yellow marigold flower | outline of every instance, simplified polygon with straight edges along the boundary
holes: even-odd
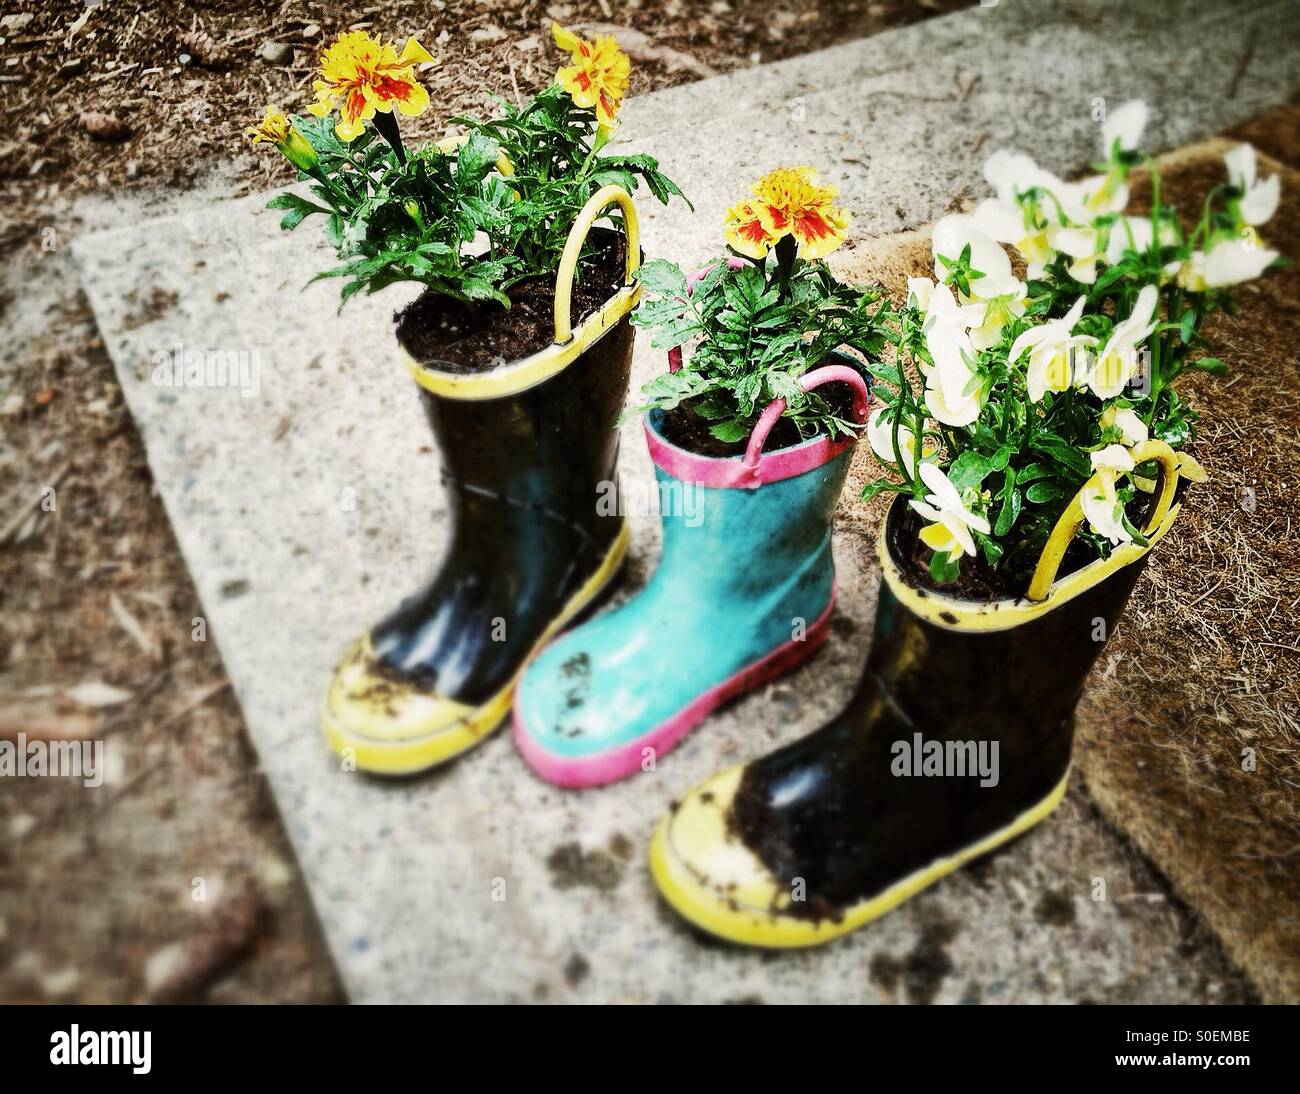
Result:
[[[770,218],[765,209],[756,201],[746,200],[728,209],[724,221],[725,236],[728,244],[738,253],[754,259],[763,258],[784,233],[775,233],[769,228]]]
[[[308,171],[318,162],[315,151],[300,130],[275,106],[267,105],[262,122],[247,129],[251,143],[272,142],[284,156],[303,171]]]
[[[408,38],[399,56],[394,45],[372,37],[364,31],[343,32],[323,53],[318,68],[319,78],[312,84],[318,100],[306,109],[317,117],[323,117],[337,106],[340,115],[334,131],[342,141],[351,141],[363,132],[364,124],[379,112],[390,113],[395,106],[401,114],[413,116],[421,114],[429,105],[428,91],[416,80],[415,64],[434,61],[432,57],[414,38]]]
[[[265,110],[264,116],[261,122],[256,126],[249,127],[247,131],[252,143],[258,143],[263,141],[279,144],[288,140],[290,124],[286,115],[273,106],[269,104]]]
[[[836,187],[819,185],[817,172],[811,167],[777,168],[752,187],[770,235],[778,239],[788,234],[797,240],[799,257],[812,260],[824,257],[839,247],[844,241],[850,221],[849,212],[830,204],[838,192]]]
[[[612,130],[617,124],[617,114],[621,101],[629,86],[630,68],[629,57],[619,49],[613,36],[598,36],[594,42],[588,42],[553,22],[552,31],[556,46],[570,52],[573,63],[557,70],[557,81],[579,107],[595,110],[599,125]]]

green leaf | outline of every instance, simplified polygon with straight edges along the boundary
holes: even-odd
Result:
[[[1022,495],[1019,489],[1013,487],[1008,496],[1003,502],[992,533],[999,538],[1006,536],[1014,525],[1021,511],[1022,503]]]
[[[1003,547],[995,539],[981,533],[975,532],[973,536],[981,549],[989,565],[996,567],[1003,555]]]
[[[1199,369],[1216,376],[1222,376],[1226,375],[1228,371],[1228,367],[1222,360],[1215,358],[1201,358],[1190,363],[1190,367]]]
[[[941,586],[954,583],[959,575],[959,560],[951,560],[947,552],[936,552],[931,558],[929,567],[931,576],[935,583]]]
[[[675,264],[663,259],[656,259],[640,267],[635,274],[638,281],[648,290],[660,296],[675,297],[684,297],[686,293],[686,278],[680,268]]]
[[[494,168],[501,154],[501,149],[497,142],[481,132],[471,132],[470,136],[458,151],[456,159],[456,177],[459,185],[476,184],[490,171]]]
[[[871,375],[897,387],[904,383],[901,371],[898,367],[879,363],[868,363],[867,368]]]
[[[716,424],[711,427],[710,431],[715,438],[725,442],[736,442],[748,437],[752,429],[752,425],[746,421],[739,419],[734,419]]]
[[[1065,492],[1054,483],[1043,481],[1032,484],[1025,492],[1025,498],[1035,504],[1042,504],[1063,496]]]
[[[880,478],[865,485],[860,496],[862,501],[869,501],[881,493],[886,492],[904,493],[908,491],[908,487],[904,484],[893,482],[885,478]]]
[[[701,329],[697,320],[692,315],[686,315],[669,322],[659,327],[651,343],[653,348],[662,349],[672,349],[684,344]]]
[[[1022,485],[1055,474],[1052,465],[1044,462],[1034,462],[1019,470],[1016,475],[1016,482]]]
[[[960,455],[948,469],[947,473],[950,481],[959,492],[969,488],[977,488],[986,476],[994,470],[993,463],[991,459],[973,450],[968,450]]]
[[[332,211],[292,193],[284,193],[277,196],[267,203],[266,209],[287,210],[279,225],[282,229],[291,231],[308,216],[317,213],[329,216]]]

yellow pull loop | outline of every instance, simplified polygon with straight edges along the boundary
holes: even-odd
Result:
[[[557,273],[554,310],[555,344],[563,345],[572,339],[571,295],[574,275],[582,247],[593,224],[611,204],[618,204],[622,212],[626,239],[625,284],[631,284],[640,263],[639,225],[634,204],[626,190],[616,185],[606,185],[590,197],[576,218],[567,239]]]
[[[1053,529],[1035,570],[1027,592],[1030,601],[1043,601],[1049,593],[1066,551],[1085,519],[1081,499],[1088,490],[1100,487],[1100,473],[1089,478],[1064,511]],[[1200,482],[1205,474],[1191,457],[1180,457],[1164,441],[1148,440],[1129,449],[1136,466],[1154,460],[1160,464],[1161,472],[1158,496],[1143,530],[1143,535],[1149,535],[1163,524],[1172,506],[1181,469],[1189,471],[1188,478]]]

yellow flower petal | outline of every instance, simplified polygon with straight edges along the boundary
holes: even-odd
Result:
[[[414,37],[410,37],[406,41],[398,59],[398,64],[404,66],[420,63],[434,63],[434,58]]]
[[[570,52],[572,64],[560,68],[556,75],[557,82],[568,93],[579,108],[596,110],[598,124],[606,128],[613,128],[621,102],[630,84],[630,60],[618,47],[615,39],[608,35],[598,37],[594,42],[587,42],[554,23],[552,31],[558,46]]]
[[[851,216],[844,210],[831,205],[831,200],[838,192],[836,187],[819,185],[817,170],[807,166],[777,168],[751,187],[756,200],[749,203],[757,210],[770,238],[769,245],[788,234],[794,236],[798,244],[798,256],[807,260],[820,259],[844,243]]]
[[[571,52],[578,52],[583,42],[574,32],[562,27],[558,23],[552,22],[552,33],[555,43],[560,49]]]
[[[758,202],[746,201],[729,208],[724,219],[725,240],[737,253],[756,259],[764,257],[771,246],[781,237],[773,232],[763,207]]]
[[[413,84],[407,98],[396,102],[400,113],[409,116],[415,116],[424,112],[429,104],[429,97],[425,88],[418,84]]]
[[[936,552],[945,552],[954,557],[962,553],[961,547],[956,538],[948,528],[939,522],[924,527],[919,534],[920,540]]]
[[[344,140],[352,140],[361,133],[364,123],[374,117],[376,111],[391,113],[395,104],[401,113],[412,116],[422,113],[428,106],[428,94],[416,77],[414,65],[434,60],[415,38],[408,38],[400,55],[392,44],[372,37],[363,31],[344,32],[323,52],[318,68],[319,78],[313,85],[318,101],[307,109],[317,116],[325,116],[331,109],[338,108],[341,117],[335,132]]]

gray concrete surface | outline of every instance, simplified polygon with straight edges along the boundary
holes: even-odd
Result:
[[[164,498],[349,991],[356,1000],[785,1000],[1196,1001],[1239,992],[1214,949],[1186,946],[1187,914],[1169,906],[1147,868],[1098,822],[1077,792],[1048,823],[982,868],[956,876],[846,941],[820,951],[768,957],[703,943],[658,903],[643,860],[652,824],[672,796],[723,765],[807,733],[845,697],[869,635],[876,578],[868,541],[843,529],[836,549],[842,592],[834,640],[815,663],[712,719],[653,773],[605,790],[566,794],[534,779],[503,732],[449,769],[395,785],[340,771],[321,743],[316,719],[324,686],[345,643],[427,576],[446,531],[437,468],[413,390],[394,357],[390,314],[414,293],[401,287],[335,314],[336,285],[301,286],[330,257],[312,226],[283,237],[259,195],[79,239],[77,261]],[[1096,151],[1092,104],[1142,95],[1153,104],[1153,149],[1207,135],[1290,96],[1300,77],[1300,26],[1289,3],[1215,5],[1031,4],[1003,2],[828,51],[630,101],[623,131],[636,148],[654,153],[697,203],[698,214],[643,204],[647,252],[693,263],[720,248],[720,214],[759,172],[783,162],[813,163],[841,187],[859,239],[927,223],[963,195],[982,195],[981,162],[999,144],[1026,148],[1060,170],[1083,167]],[[258,394],[154,385],[155,355],[181,349],[257,354]],[[633,515],[632,587],[652,569],[658,548],[653,518]],[[634,424],[625,435],[624,477],[645,482],[651,469]],[[633,367],[636,386],[663,365],[643,339]],[[1093,901],[1094,878],[1105,878],[1108,900]]]

